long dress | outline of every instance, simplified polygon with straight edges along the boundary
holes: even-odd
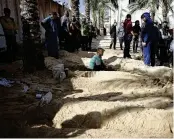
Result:
[[[50,18],[52,17],[48,17],[42,21],[42,25],[45,29],[46,30],[45,37],[46,37],[45,44],[47,48],[48,52],[48,56],[49,56],[53,57],[58,58],[58,45],[59,29],[60,29],[59,26],[59,21],[55,19]]]
[[[3,30],[1,23],[0,25],[0,49],[8,47],[6,46],[6,42]]]

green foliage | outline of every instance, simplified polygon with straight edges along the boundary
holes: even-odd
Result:
[[[161,7],[163,11],[163,17],[164,19],[167,15],[169,11],[174,12],[171,6],[171,5],[173,1],[174,0],[135,0],[135,3],[133,3],[129,5],[129,9],[131,10],[130,13],[133,13],[138,10],[144,8],[149,8],[152,14],[156,14],[154,13],[159,9],[157,8]]]
[[[129,9],[132,10],[130,12],[131,14],[140,9],[145,8],[150,8],[151,11],[154,12],[158,9],[159,5],[159,0],[135,0],[135,3],[133,3],[129,5]]]

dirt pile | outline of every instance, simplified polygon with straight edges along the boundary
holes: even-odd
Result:
[[[16,79],[18,79],[28,84],[30,90],[26,93],[22,92],[23,88],[22,86],[14,86],[8,90],[5,88],[0,88],[1,94],[0,104],[1,115],[0,113],[1,124],[0,128],[2,132],[1,136],[6,137],[59,137],[70,138],[74,137],[89,138],[122,138],[126,137],[131,138],[144,137],[148,138],[151,137],[155,138],[156,137],[163,138],[172,137],[173,133],[173,120],[172,122],[173,114],[173,99],[171,73],[171,69],[164,67],[154,67],[156,68],[145,67],[142,61],[126,59],[122,59],[122,51],[117,49],[116,51],[106,49],[103,59],[109,65],[113,66],[118,71],[106,71],[94,72],[86,70],[90,59],[95,53],[84,52],[80,52],[72,54],[65,51],[60,51],[60,58],[56,59],[49,57],[45,57],[45,64],[48,70],[35,73],[32,75],[23,75]],[[36,99],[37,88],[47,91],[51,90],[53,97],[51,103],[40,108],[38,105],[39,100]],[[69,68],[69,75],[61,84],[56,80],[52,79],[55,72],[61,68],[60,64],[64,64],[65,68]],[[107,38],[100,42],[97,41],[93,44],[103,46],[105,47],[111,41]]]

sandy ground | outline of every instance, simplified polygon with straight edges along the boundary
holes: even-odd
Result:
[[[122,52],[118,46],[116,50],[108,50],[110,39],[107,35],[105,38],[101,38],[93,41],[93,48],[102,47],[106,50],[103,58],[107,64],[113,65],[114,71],[106,71],[94,72],[86,71],[90,58],[96,53],[92,52],[81,52],[71,54],[62,50],[59,61],[51,58],[46,59],[47,68],[52,69],[52,66],[60,63],[64,63],[66,67],[70,69],[69,73],[69,77],[64,80],[61,84],[52,78],[52,72],[50,71],[39,72],[32,75],[16,75],[16,79],[29,84],[30,89],[25,95],[22,91],[22,85],[15,85],[9,89],[1,87],[1,91],[0,108],[2,120],[1,129],[2,132],[1,137],[62,137],[93,138],[118,138],[123,137],[142,138],[146,137],[151,138],[172,138],[173,134],[173,102],[172,81],[167,78],[164,80],[149,75],[151,74],[137,73],[135,72],[133,67],[144,66],[143,62],[138,60],[122,60]],[[38,87],[46,90],[51,89],[53,94],[53,99],[50,104],[43,107],[38,107],[39,100],[35,99],[35,91]],[[139,59],[141,52],[134,54],[131,53],[134,59]],[[165,77],[171,76],[166,71],[170,71],[170,69],[165,69]],[[118,66],[117,68],[119,61],[124,61]],[[127,69],[127,64],[129,63],[129,69]]]

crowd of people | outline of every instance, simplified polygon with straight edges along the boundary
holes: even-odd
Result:
[[[110,33],[112,40],[110,45],[110,49],[111,49],[113,45],[115,50],[116,49],[116,45],[117,37],[118,37],[120,45],[120,49],[123,50],[123,57],[126,58],[131,58],[130,51],[131,43],[133,40],[133,53],[137,53],[137,48],[140,47],[142,51],[144,61],[145,65],[152,66],[158,65],[162,66],[169,62],[173,64],[173,61],[170,61],[173,59],[172,55],[174,54],[169,51],[171,42],[172,42],[173,38],[173,31],[169,29],[167,20],[165,21],[161,24],[152,21],[150,14],[151,13],[145,13],[141,15],[142,25],[140,28],[140,22],[139,20],[135,21],[135,25],[133,27],[133,24],[131,20],[131,16],[129,13],[126,17],[125,21],[121,23],[118,29],[116,29],[117,25],[116,20],[114,23],[112,27],[111,28]],[[157,63],[156,62],[156,58],[159,62],[159,64]],[[123,48],[123,42],[124,44],[124,51]]]
[[[120,44],[120,49],[123,50],[123,58],[131,58],[130,51],[131,43],[133,40],[133,53],[137,53],[137,48],[139,47],[141,48],[145,65],[152,66],[158,65],[158,64],[162,66],[169,62],[173,64],[173,53],[170,52],[170,45],[173,39],[173,32],[169,29],[167,20],[161,24],[152,21],[151,17],[149,13],[145,13],[141,15],[142,24],[140,28],[140,20],[135,21],[134,27],[131,20],[131,16],[129,13],[126,17],[125,21],[120,24],[119,28],[117,30],[117,24],[116,20],[111,28],[110,33],[112,40],[111,39],[110,49],[116,49],[117,36]],[[58,51],[62,48],[69,52],[73,52],[78,51],[80,47],[84,51],[90,51],[91,49],[92,39],[99,35],[100,35],[100,30],[96,27],[93,26],[92,22],[87,23],[86,18],[83,18],[81,23],[74,15],[70,20],[69,12],[66,10],[64,14],[61,18],[56,12],[53,12],[40,23],[45,30],[45,45],[48,51],[48,56],[58,58]],[[0,17],[0,22],[3,29],[3,36],[1,33],[0,35],[5,37],[7,49],[7,56],[9,61],[14,61],[16,58],[17,45],[16,41],[17,27],[13,18],[10,17],[11,12],[9,8],[4,8],[4,16]],[[106,29],[107,28],[103,27],[103,35],[106,35]],[[99,48],[98,53],[102,53],[104,51]],[[160,62],[156,64],[156,58]],[[124,48],[122,47],[124,43]]]
[[[59,17],[57,13],[55,12],[54,12],[49,16],[43,20],[41,24],[44,28],[46,31],[45,36],[46,40],[46,44],[45,42],[48,51],[48,55],[54,57],[58,58],[58,49],[63,48],[67,51],[70,52],[74,52],[79,50],[80,47],[83,51],[89,51],[93,48],[91,48],[92,42],[93,37],[96,37],[97,35],[98,30],[97,28],[93,26],[92,22],[88,23],[86,20],[86,18],[83,18],[81,24],[79,21],[73,14],[72,19],[70,19],[68,10],[66,11],[62,17]],[[57,47],[60,46],[59,48]]]
[[[88,23],[85,18],[83,18],[81,24],[77,18],[78,17],[72,16],[70,20],[69,12],[67,10],[61,18],[58,13],[54,12],[50,13],[50,15],[40,22],[45,31],[45,46],[48,52],[48,56],[58,58],[58,50],[62,48],[69,52],[74,52],[79,50],[81,47],[83,51],[91,50],[92,40],[92,39],[97,37],[98,36],[100,32],[98,28],[93,26],[92,22]],[[2,32],[3,29],[3,33],[1,33],[0,34],[0,38],[1,40],[5,40],[7,51],[7,57],[9,62],[16,61],[17,49],[16,37],[17,31],[17,26],[14,19],[11,16],[11,10],[8,8],[4,8],[4,16],[0,16],[0,24],[1,32]],[[1,44],[1,46],[4,45],[5,44]]]

